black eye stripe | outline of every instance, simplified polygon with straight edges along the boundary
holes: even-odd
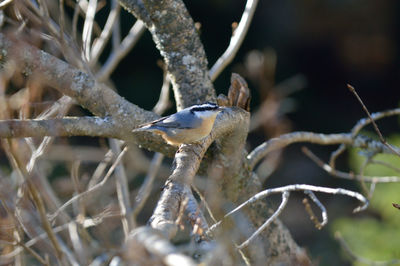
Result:
[[[205,106],[203,107],[194,107],[190,109],[191,112],[198,111],[205,111],[214,110],[218,109],[218,106]]]

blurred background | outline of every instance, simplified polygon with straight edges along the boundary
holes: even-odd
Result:
[[[235,59],[214,82],[217,93],[227,94],[232,72],[239,73],[248,83],[252,93],[251,110],[252,117],[247,149],[251,150],[270,138],[294,131],[309,131],[319,133],[348,133],[360,118],[367,117],[360,104],[347,88],[346,84],[353,85],[371,113],[398,107],[400,98],[400,2],[396,0],[265,0],[259,2],[249,31]],[[377,184],[369,210],[355,214],[351,213],[359,202],[343,196],[317,194],[328,210],[329,224],[320,230],[316,229],[302,203],[303,194],[294,192],[281,218],[299,244],[307,250],[316,265],[366,265],[354,261],[354,255],[366,260],[387,261],[400,258],[400,210],[393,208],[392,203],[400,203],[400,184]],[[71,176],[80,176],[82,184],[88,183],[98,164],[102,163],[109,145],[105,139],[75,137],[57,139],[40,164],[58,195],[65,202],[79,189],[71,181]],[[158,100],[163,80],[163,71],[159,64],[161,57],[153,42],[149,32],[145,32],[131,52],[120,63],[110,78],[119,94],[143,108],[151,110]],[[255,170],[266,188],[295,184],[308,184],[335,188],[340,187],[365,193],[359,183],[335,178],[327,174],[300,151],[303,144],[297,144],[269,155]],[[246,2],[237,0],[193,0],[184,1],[197,26],[207,54],[210,68],[228,47],[232,32],[241,18]],[[130,191],[138,190],[148,170],[152,153],[132,148],[126,158]],[[400,176],[400,159],[390,155],[380,155],[374,158],[390,164],[392,168],[374,165],[367,166],[363,174],[374,176]],[[165,159],[152,195],[137,220],[144,225],[150,216],[169,170],[171,159]],[[339,170],[358,173],[365,161],[365,154],[355,149],[350,149],[338,158],[336,165]],[[110,186],[107,193],[91,198],[92,204],[89,214],[102,212],[107,205],[110,214],[119,213],[114,190]],[[119,243],[108,243],[107,239],[121,239],[120,224],[118,220],[100,225],[93,230],[107,249]],[[379,127],[389,143],[400,145],[399,120],[397,116],[378,121]],[[60,96],[57,91],[47,88],[31,92],[30,101],[43,103],[31,115],[29,107],[25,117],[30,117]],[[110,10],[110,1],[99,1],[99,10],[94,18],[102,29]],[[306,144],[325,163],[337,146],[325,147]],[[131,14],[121,11],[121,35],[125,36],[135,22]],[[0,171],[11,173],[6,156],[0,153]],[[14,95],[23,86],[14,80],[6,91]],[[67,114],[76,115],[88,114],[83,108],[75,107]],[[67,14],[72,18],[74,1],[65,1]],[[373,128],[369,126],[361,133],[377,139]],[[111,50],[111,40],[100,59],[104,63]],[[55,54],[51,45],[43,45],[45,50]],[[166,114],[176,112],[172,103]],[[47,1],[58,9],[59,1]],[[320,217],[320,211],[312,205],[316,217]],[[82,29],[84,19],[80,18],[78,25]],[[17,112],[10,112],[10,117],[17,117]],[[280,199],[272,197],[278,207]],[[173,102],[172,92],[169,99]]]
[[[399,62],[400,32],[400,2],[395,0],[269,0],[259,2],[252,24],[241,48],[234,61],[215,82],[216,92],[226,94],[229,88],[231,72],[235,72],[245,77],[252,91],[252,128],[248,141],[248,151],[270,138],[288,132],[301,130],[322,133],[348,132],[359,119],[366,116],[361,106],[345,86],[349,83],[354,86],[371,113],[397,107],[399,102],[400,66]],[[349,253],[344,250],[334,238],[335,232],[340,232],[350,249],[360,256],[374,260],[400,259],[400,211],[391,206],[391,202],[400,202],[400,187],[396,184],[378,185],[369,211],[353,215],[352,210],[357,206],[355,201],[341,196],[320,196],[328,210],[329,224],[321,230],[317,230],[309,219],[301,202],[303,196],[293,197],[281,218],[289,228],[298,243],[309,251],[314,261],[322,265],[351,265]],[[152,41],[150,34],[146,32],[135,48],[124,60],[112,76],[119,93],[144,108],[151,109],[157,101],[162,83],[162,70],[155,63],[161,58]],[[328,175],[306,157],[301,151],[301,145],[294,145],[269,157],[257,170],[266,188],[299,183],[346,188],[361,191],[360,186],[354,182],[336,179]],[[218,0],[185,1],[191,15],[197,24],[211,67],[228,46],[233,26],[240,20],[246,1]],[[362,159],[355,150],[340,156],[337,167],[345,171],[359,171]],[[387,118],[378,123],[383,135],[393,142],[398,141],[398,118]],[[338,147],[307,146],[322,159],[328,161],[330,153]],[[367,168],[365,174],[374,175],[398,175],[398,172],[372,166]],[[127,33],[133,23],[130,15],[125,12],[122,22],[122,33]],[[389,156],[383,159],[399,165],[399,161]],[[372,128],[367,128],[371,135],[375,134]]]

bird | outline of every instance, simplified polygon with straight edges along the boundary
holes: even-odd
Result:
[[[221,112],[224,108],[217,105],[217,104],[210,102],[191,106],[184,109],[169,116],[163,117],[157,120],[147,123],[138,126],[133,132],[138,132],[142,131],[153,132],[159,135],[169,144],[175,146],[179,146],[182,144],[189,144],[197,142],[208,136],[212,129],[216,118],[219,112]]]

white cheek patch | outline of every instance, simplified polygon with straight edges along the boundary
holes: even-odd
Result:
[[[212,116],[216,113],[215,112],[209,111],[203,111],[201,112],[196,112],[196,115],[201,118],[207,118]]]

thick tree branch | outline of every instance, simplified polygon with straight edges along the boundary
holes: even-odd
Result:
[[[43,120],[39,119],[23,120],[16,119],[8,120],[0,120],[0,138],[14,138],[33,137],[56,136],[96,136],[117,138],[119,134],[115,129],[113,121],[109,118],[89,117],[63,117],[65,118]]]
[[[122,6],[132,13],[139,19],[143,20],[152,35],[158,49],[166,62],[167,68],[173,87],[178,110],[197,103],[202,103],[208,101],[215,101],[216,97],[208,72],[208,64],[205,52],[202,44],[194,26],[194,23],[185,6],[181,0],[167,0],[163,1],[145,0],[140,1],[134,0],[119,0]]]
[[[118,138],[130,142],[138,144],[145,148],[163,153],[170,156],[175,152],[175,148],[165,144],[161,137],[156,135],[143,133],[134,135],[131,131],[137,125],[159,118],[157,114],[144,110],[137,106],[129,102],[115,92],[104,85],[97,82],[91,75],[79,70],[43,51],[37,49],[23,42],[0,33],[0,68],[10,68],[13,72],[18,65],[21,72],[27,77],[52,87],[76,100],[82,107],[86,108],[94,114],[103,117],[110,117],[115,127],[115,132],[119,131]]]
[[[179,207],[190,191],[190,187],[193,181],[194,176],[199,168],[201,160],[210,144],[217,138],[231,134],[235,131],[241,130],[247,132],[247,126],[249,118],[249,113],[239,108],[226,109],[217,117],[217,121],[213,130],[207,138],[199,144],[186,145],[182,145],[175,157],[175,166],[173,172],[167,181],[160,199],[154,212],[150,220],[151,226],[165,232],[166,236],[173,237],[177,230],[175,221],[178,216]]]

